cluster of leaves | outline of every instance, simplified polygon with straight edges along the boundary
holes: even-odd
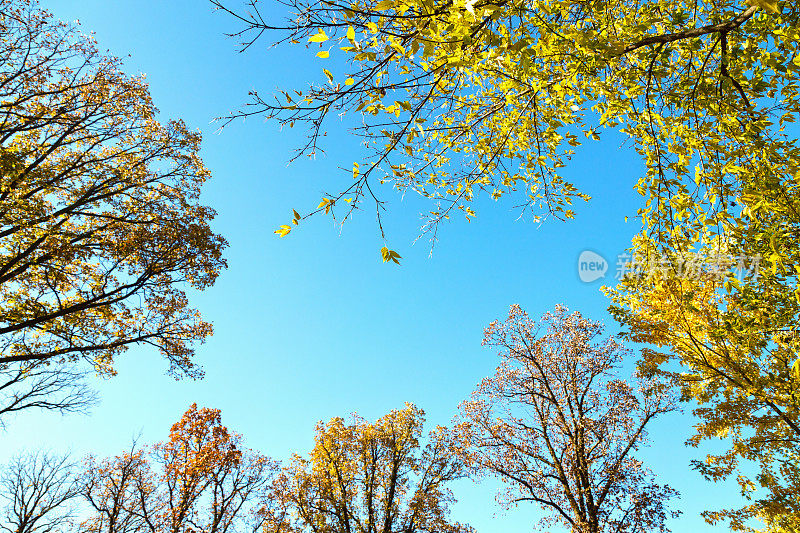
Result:
[[[41,365],[87,360],[98,373],[114,374],[114,357],[132,344],[148,344],[157,348],[169,363],[172,375],[200,376],[201,372],[192,364],[193,344],[211,335],[211,328],[188,303],[184,286],[202,290],[214,282],[225,262],[221,254],[227,242],[208,227],[215,211],[199,203],[200,190],[209,173],[198,156],[201,138],[181,121],[160,123],[144,79],[123,74],[118,59],[99,54],[94,42],[71,25],[56,21],[33,0],[3,0],[0,4],[0,262],[0,366],[5,371],[19,367],[27,372]]]
[[[332,112],[359,112],[364,123],[356,129],[374,151],[373,161],[354,165],[352,185],[326,197],[325,213],[346,198],[348,216],[366,197],[375,201],[379,218],[382,207],[373,184],[389,182],[401,190],[413,190],[435,203],[425,228],[433,230],[455,210],[473,217],[472,203],[480,193],[496,199],[510,193],[521,193],[521,205],[571,219],[573,198],[588,198],[558,174],[583,136],[596,139],[601,127],[618,127],[631,138],[648,168],[636,187],[650,200],[642,215],[655,232],[664,231],[662,215],[670,221],[720,200],[710,219],[727,217],[726,203],[757,170],[796,168],[797,152],[794,140],[782,129],[798,113],[798,7],[793,3],[762,2],[743,9],[735,1],[617,0],[610,2],[554,0],[373,0],[348,2],[291,0],[285,3],[291,16],[284,25],[264,20],[254,0],[246,14],[213,2],[246,24],[238,34],[249,47],[266,31],[282,36],[275,41],[320,45],[319,59],[341,56],[348,68],[340,77],[323,68],[327,83],[313,84],[305,91],[264,98],[254,91],[251,103],[228,119],[262,113],[284,124],[309,123],[311,135],[299,152],[315,154],[326,119]]]
[[[770,522],[796,515],[799,474],[797,456],[800,451],[800,354],[796,326],[799,316],[795,274],[776,266],[777,257],[767,255],[762,242],[746,239],[747,245],[737,248],[733,242],[726,246],[718,239],[695,254],[708,257],[710,253],[733,257],[748,257],[744,253],[763,253],[761,268],[755,269],[746,277],[735,278],[729,266],[713,273],[702,269],[690,275],[680,271],[686,256],[664,255],[668,268],[647,277],[629,276],[608,292],[614,303],[611,310],[627,328],[628,339],[651,345],[643,350],[639,368],[647,375],[659,375],[672,381],[682,390],[684,398],[699,403],[695,411],[699,421],[689,444],[697,446],[705,439],[726,438],[731,445],[724,453],[708,455],[704,461],[695,461],[693,466],[708,479],[716,481],[736,473],[743,495],[756,501],[743,509],[707,512],[706,517],[713,522],[728,518],[735,529],[748,530],[748,518],[758,517]],[[655,255],[653,244],[642,239],[635,241],[642,258]],[[758,475],[754,478],[739,470],[741,460],[757,464]]]
[[[309,532],[331,533],[348,531],[389,533],[396,531],[411,533],[439,532],[450,533],[472,533],[470,526],[448,522],[448,506],[455,500],[445,485],[464,476],[462,464],[450,454],[447,436],[441,431],[429,433],[427,446],[420,445],[425,412],[408,403],[403,410],[392,411],[372,424],[355,415],[349,424],[339,417],[317,427],[315,444],[308,457],[294,456],[277,480],[267,512],[265,531],[298,533]]]
[[[715,139],[717,149],[710,162],[690,153],[684,171],[695,165],[695,184],[677,183],[667,202],[651,207],[644,220],[649,224],[633,242],[634,263],[659,263],[664,267],[648,276],[630,275],[608,292],[613,302],[611,310],[628,329],[629,338],[656,347],[643,350],[640,365],[645,371],[669,377],[681,388],[685,398],[697,401],[697,433],[688,443],[697,447],[703,439],[726,437],[731,445],[723,454],[712,454],[693,464],[708,480],[721,480],[735,473],[744,497],[754,501],[743,509],[705,512],[708,521],[728,520],[735,530],[752,530],[751,518],[760,518],[768,524],[780,523],[786,532],[800,528],[796,512],[798,473],[796,459],[800,450],[800,336],[796,326],[800,315],[800,290],[798,286],[800,227],[798,184],[800,180],[800,152],[790,126],[800,111],[797,96],[799,34],[795,26],[773,28],[774,52],[758,52],[769,63],[760,67],[751,58],[743,74],[760,83],[762,92],[754,92],[744,115],[732,111],[716,118],[728,143]],[[759,474],[754,478],[740,470],[740,461],[756,463]],[[696,142],[707,142],[709,125]],[[705,263],[705,267],[689,272],[685,267]],[[796,14],[788,4],[782,18]]]

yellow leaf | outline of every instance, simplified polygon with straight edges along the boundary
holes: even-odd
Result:
[[[349,86],[354,84],[354,79],[350,77],[345,80],[345,85]]]
[[[355,31],[353,27],[351,26],[350,26],[347,31],[347,38],[352,41],[355,39]]]
[[[320,30],[317,34],[309,38],[308,42],[319,43],[325,42],[325,41],[329,40],[329,37],[325,34],[324,30]]]
[[[324,59],[329,57],[329,52],[327,51],[321,51],[317,53],[316,56]]]
[[[780,12],[777,5],[777,0],[748,0],[749,5],[757,6],[772,12],[779,14]]]
[[[393,261],[395,263],[399,265],[400,264],[399,260],[402,257],[396,252],[385,247],[381,247],[381,254],[383,262]]]

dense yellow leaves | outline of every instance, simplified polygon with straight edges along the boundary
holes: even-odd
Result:
[[[307,457],[295,455],[275,482],[265,513],[264,532],[321,533],[390,533],[398,531],[409,533],[441,532],[446,533],[470,533],[472,529],[464,525],[447,521],[448,507],[454,500],[446,485],[464,475],[460,461],[448,452],[450,445],[446,433],[440,429],[427,435],[427,444],[421,443],[424,412],[408,403],[404,409],[391,412],[372,423],[354,415],[350,423],[339,417],[318,425],[313,448]]]
[[[737,479],[745,496],[755,502],[743,509],[706,512],[710,521],[728,520],[734,529],[749,529],[748,518],[762,518],[767,524],[782,523],[790,531],[797,526],[797,490],[800,479],[800,377],[794,369],[800,346],[797,330],[798,303],[792,290],[787,290],[787,285],[796,287],[796,275],[784,276],[770,259],[762,258],[760,267],[734,278],[733,264],[711,266],[712,252],[724,258],[741,254],[755,254],[764,247],[781,249],[776,240],[769,245],[769,237],[754,238],[757,231],[772,224],[768,217],[760,217],[748,225],[729,228],[729,245],[715,240],[691,256],[705,258],[702,268],[690,273],[680,267],[688,256],[669,255],[663,272],[648,276],[628,276],[614,289],[607,290],[615,303],[611,310],[628,329],[628,338],[654,347],[643,349],[639,368],[647,374],[658,374],[671,380],[682,389],[685,398],[696,400],[699,422],[690,444],[697,445],[704,439],[726,438],[730,449],[694,462],[694,467],[710,480],[721,480],[737,471],[741,463],[755,463],[760,474],[753,476],[738,472]],[[657,256],[653,243],[641,238],[634,243],[640,261]],[[783,228],[796,227],[797,219],[783,217]]]
[[[499,2],[418,0],[402,1],[357,0],[342,4],[295,0],[289,4],[294,18],[278,41],[337,42],[330,55],[341,60],[326,73],[329,85],[311,85],[294,104],[255,95],[246,113],[261,112],[282,124],[308,123],[311,135],[299,153],[315,154],[331,113],[360,113],[363,126],[354,131],[363,136],[369,151],[352,183],[331,199],[352,195],[353,203],[335,205],[348,215],[365,201],[374,202],[379,220],[385,206],[377,185],[390,184],[399,190],[417,192],[433,204],[422,230],[435,236],[438,225],[457,211],[467,212],[481,196],[508,197],[523,209],[567,219],[573,218],[572,201],[589,198],[560,175],[582,138],[598,139],[603,127],[618,128],[631,138],[647,169],[635,185],[647,201],[641,212],[648,233],[661,243],[674,231],[705,231],[739,212],[729,207],[751,175],[793,173],[799,167],[796,140],[786,128],[800,111],[798,95],[798,6],[793,1],[753,0],[752,7],[736,1],[624,0],[585,3],[562,0],[516,0]],[[240,17],[258,35],[272,31],[267,15],[255,11]]]
[[[211,328],[188,303],[183,287],[201,290],[213,283],[225,262],[220,256],[227,242],[209,228],[214,211],[198,202],[202,183],[210,177],[198,155],[201,137],[179,120],[160,123],[144,79],[123,74],[119,60],[99,54],[93,41],[70,25],[55,21],[34,2],[22,0],[4,3],[0,21],[3,38],[0,44],[0,289],[0,335],[4,344],[0,363],[31,365],[86,360],[99,373],[114,374],[114,358],[132,344],[149,344],[161,350],[173,375],[201,375],[192,362],[193,344],[210,336]]]

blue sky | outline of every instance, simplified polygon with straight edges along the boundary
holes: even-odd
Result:
[[[214,338],[198,349],[197,360],[208,373],[203,381],[176,381],[164,375],[165,365],[152,350],[133,349],[120,360],[118,377],[97,383],[102,399],[90,416],[57,416],[27,413],[12,420],[2,436],[0,459],[23,448],[43,446],[59,450],[106,455],[120,452],[140,430],[144,443],[161,439],[191,402],[222,409],[225,425],[244,434],[247,444],[277,458],[310,449],[315,422],[355,411],[373,419],[410,400],[426,410],[430,426],[447,423],[477,382],[495,368],[496,355],[480,346],[483,328],[517,302],[537,317],[559,302],[607,324],[609,333],[617,332],[598,282],[580,283],[576,263],[581,250],[592,249],[612,262],[606,281],[613,281],[615,255],[625,249],[636,229],[633,217],[641,199],[631,189],[642,169],[633,152],[613,133],[603,133],[603,140],[581,148],[564,173],[594,199],[578,208],[578,219],[571,222],[518,220],[510,202],[483,203],[471,224],[459,219],[446,226],[432,257],[425,242],[414,244],[422,203],[386,191],[390,245],[404,256],[402,267],[381,263],[378,251],[383,244],[371,215],[360,215],[340,230],[324,218],[313,219],[281,240],[272,231],[289,220],[292,208],[309,210],[340,175],[339,166],[349,167],[358,157],[358,143],[334,121],[326,142],[328,155],[287,166],[292,151],[303,139],[302,130],[279,131],[276,125],[257,119],[232,124],[219,135],[210,120],[241,105],[253,87],[266,94],[278,87],[290,89],[322,78],[321,66],[304,47],[268,49],[263,42],[242,55],[224,33],[238,26],[203,0],[150,1],[54,0],[43,3],[61,20],[80,20],[84,31],[94,32],[100,47],[126,59],[128,73],[146,72],[153,97],[164,118],[183,118],[192,128],[204,131],[203,157],[213,176],[204,191],[204,201],[219,212],[214,228],[229,240],[228,267],[214,287],[193,297],[193,302],[214,325]],[[690,433],[691,417],[675,415],[658,421],[651,430],[653,445],[641,455],[664,480],[682,492],[683,518],[672,522],[673,531],[689,533],[711,530],[698,515],[699,510],[740,503],[734,487],[705,483],[687,464],[698,452],[682,445]],[[492,486],[457,485],[454,518],[471,523],[482,533],[529,532],[539,511],[532,507],[495,518]]]

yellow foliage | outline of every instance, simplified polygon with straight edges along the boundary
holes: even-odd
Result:
[[[132,344],[148,344],[159,348],[174,375],[202,375],[192,362],[193,344],[210,336],[212,328],[189,306],[183,285],[201,290],[212,284],[225,264],[221,254],[227,243],[209,227],[215,211],[199,203],[201,185],[211,176],[198,156],[201,138],[178,119],[160,124],[144,78],[124,75],[118,59],[100,54],[93,41],[68,24],[56,22],[33,2],[18,0],[5,3],[0,18],[2,63],[0,67],[0,138],[0,323],[4,348],[0,363],[40,364],[45,361],[57,363],[86,359],[99,373],[114,374],[114,358]]]

